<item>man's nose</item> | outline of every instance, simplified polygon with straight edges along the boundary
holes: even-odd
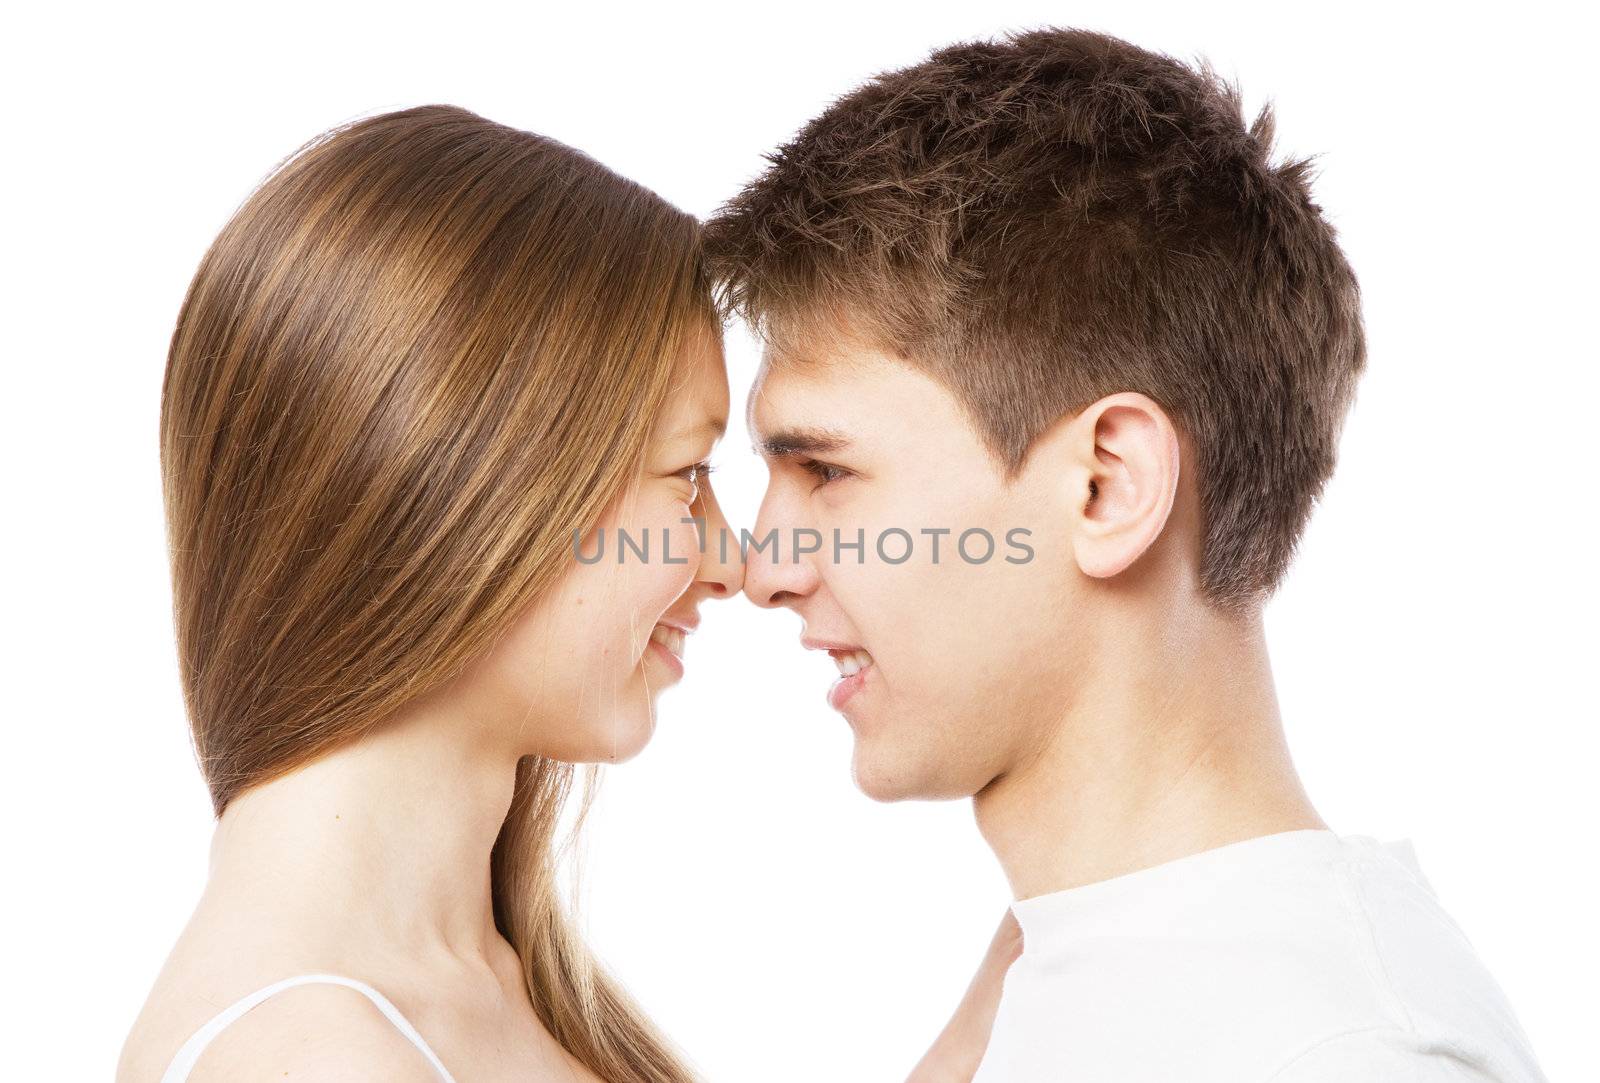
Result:
[[[758,516],[753,535],[748,541],[744,572],[744,592],[753,603],[764,608],[790,606],[813,593],[818,585],[819,577],[814,555],[797,554],[795,542],[798,525],[769,491]]]

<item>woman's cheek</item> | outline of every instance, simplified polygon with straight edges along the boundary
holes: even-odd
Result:
[[[656,569],[664,600],[661,606],[662,612],[681,596],[693,581],[702,559],[701,539],[698,525],[692,522],[679,522],[665,529],[664,536],[668,540]]]
[[[649,517],[641,516],[642,522],[628,528],[629,537],[648,540],[641,546],[631,547],[623,554],[620,567],[614,564],[606,570],[614,584],[623,584],[631,596],[629,607],[647,637],[653,626],[693,582],[701,561],[700,532],[683,500],[663,499],[659,504],[645,510]]]

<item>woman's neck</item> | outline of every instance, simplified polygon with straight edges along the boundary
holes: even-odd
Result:
[[[516,758],[469,739],[470,721],[436,714],[397,720],[298,769],[241,793],[225,809],[214,832],[208,893],[226,909],[233,903],[258,912],[264,905],[298,928],[304,920],[393,945],[424,958],[441,952],[465,960],[498,958],[503,942],[494,926],[490,880],[491,852],[512,799]]]

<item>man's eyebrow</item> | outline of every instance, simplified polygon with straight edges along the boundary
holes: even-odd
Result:
[[[824,454],[838,452],[849,446],[851,442],[843,433],[831,429],[803,427],[782,429],[775,431],[756,442],[754,449],[759,454],[770,457]]]

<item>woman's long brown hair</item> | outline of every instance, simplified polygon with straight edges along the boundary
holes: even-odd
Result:
[[[197,754],[219,816],[234,796],[358,737],[463,670],[566,569],[573,529],[588,530],[634,476],[690,335],[716,325],[694,218],[565,144],[436,104],[363,119],[325,132],[280,164],[235,213],[205,255],[187,293],[173,335],[162,392],[161,451],[180,673]],[[691,1071],[581,942],[559,895],[554,834],[574,768],[531,755],[519,763],[514,800],[492,856],[495,921],[520,956],[533,1005],[546,1026],[573,1055],[610,1083],[690,1081]]]

